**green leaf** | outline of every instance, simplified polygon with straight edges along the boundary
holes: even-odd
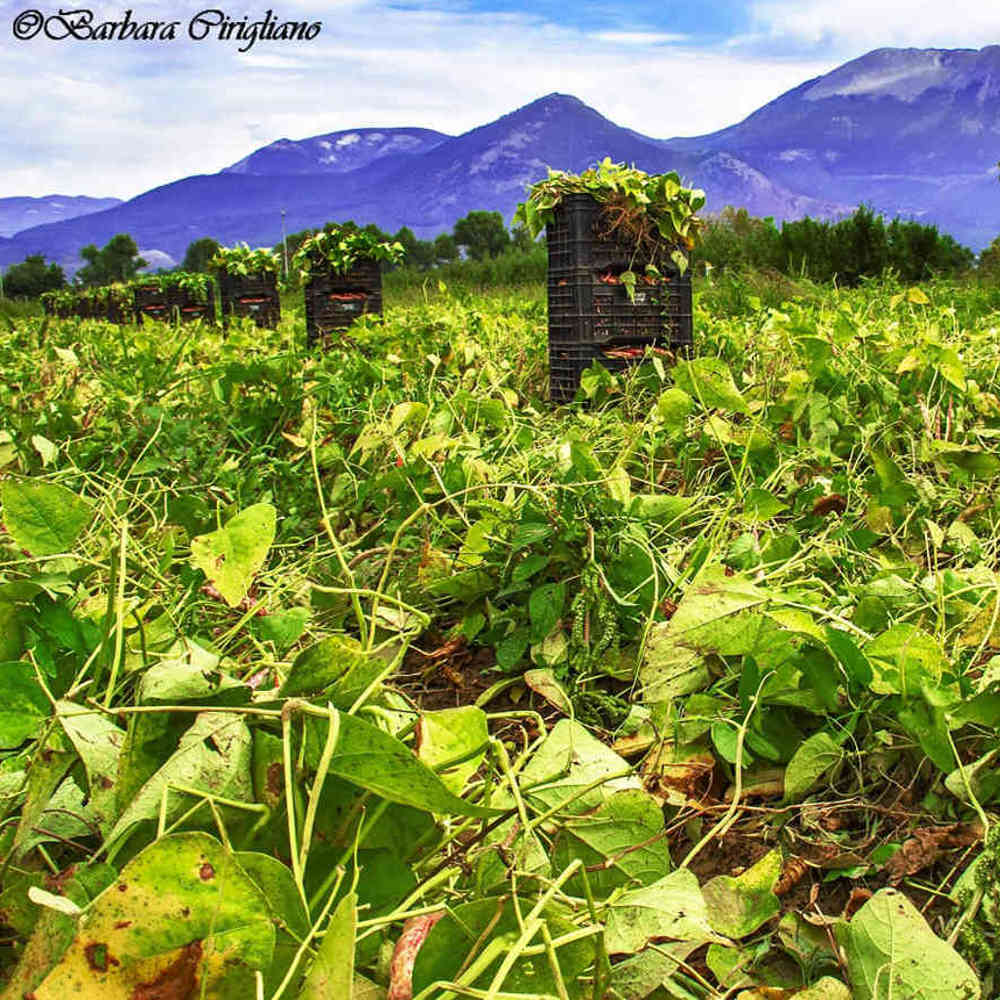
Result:
[[[230,519],[220,530],[191,539],[192,564],[201,570],[230,606],[236,606],[246,596],[256,574],[263,566],[276,533],[276,510],[271,504],[261,503],[250,507]]]
[[[711,927],[721,934],[734,938],[740,938],[750,934],[780,912],[780,903],[773,891],[781,874],[782,861],[780,852],[774,849],[738,877],[718,876],[710,880],[702,889]]]
[[[796,751],[786,768],[784,782],[784,802],[796,802],[803,798],[812,788],[820,777],[836,765],[843,757],[843,748],[827,732],[818,732],[809,737]]]
[[[37,680],[32,665],[24,661],[0,662],[0,748],[13,749],[26,740],[37,735],[44,720],[49,716],[51,709],[49,701]]]
[[[948,664],[946,656],[935,638],[913,625],[901,624],[893,627],[867,644],[864,651],[873,669],[872,690],[879,694],[904,694],[910,696],[919,695],[925,682],[934,686],[940,679]]]
[[[666,875],[672,868],[669,846],[664,835],[663,810],[648,793],[638,789],[629,789],[615,793],[594,812],[567,819],[556,835],[553,851],[553,859],[556,870],[562,870],[574,859],[579,858],[587,868],[591,887],[598,898],[606,898],[613,889],[651,884]],[[577,878],[570,883],[582,895],[582,880]]]
[[[310,926],[309,914],[300,896],[290,869],[275,858],[258,852],[240,851],[234,855],[240,866],[252,879],[267,900],[270,910],[284,928],[300,940],[307,936]]]
[[[242,716],[223,713],[205,713],[198,716],[181,738],[177,751],[146,782],[127,806],[105,840],[108,847],[117,846],[119,840],[128,836],[136,824],[159,816],[164,802],[167,823],[192,807],[196,800],[189,794],[173,790],[177,784],[237,801],[252,801],[251,762],[251,737]]]
[[[351,636],[334,635],[326,638],[299,653],[278,693],[279,697],[302,697],[322,694],[324,699],[344,710],[350,709],[355,701],[381,674],[390,672],[404,650],[398,650],[391,661],[364,650],[359,641]]]
[[[19,609],[14,603],[0,600],[0,663],[8,661],[16,661],[24,651],[24,630]]]
[[[848,922],[842,921],[835,928],[837,940],[844,952],[855,1000],[886,1000],[890,997],[919,997],[923,1000],[979,1000],[981,987],[975,974],[950,945],[935,935],[919,912],[902,893],[892,889],[881,889]]]
[[[639,784],[625,760],[591,734],[584,726],[573,720],[562,719],[554,727],[521,772],[521,785],[525,798],[535,807],[545,811],[561,805],[566,813],[579,814],[596,808],[617,791],[628,788],[638,788]]]
[[[80,535],[93,519],[94,511],[90,503],[62,486],[48,482],[10,479],[0,484],[0,500],[4,524],[18,546],[37,556],[46,556],[69,552]]]
[[[870,684],[873,676],[871,665],[865,655],[857,646],[852,638],[845,632],[828,626],[825,630],[825,637],[827,645],[850,679],[860,686],[866,686]]]
[[[439,775],[446,786],[456,794],[460,794],[468,781],[478,769],[484,759],[489,737],[485,711],[475,706],[468,705],[424,713],[420,718],[417,731],[418,758]]]
[[[522,583],[547,566],[550,560],[550,556],[538,554],[527,555],[520,563],[518,563],[514,568],[511,574],[511,579],[513,583]]]
[[[695,405],[694,401],[688,393],[675,386],[664,391],[659,398],[656,405],[656,414],[663,423],[668,433],[673,434],[683,431],[686,426],[688,416],[693,412]]]
[[[730,369],[722,359],[711,357],[702,357],[678,362],[675,369],[675,382],[677,386],[708,409],[718,409],[745,414],[749,412],[746,401],[735,385]]]
[[[125,866],[116,882],[99,895],[80,918],[76,936],[59,962],[35,990],[36,1000],[64,1000],[69,996],[99,996],[107,1000],[132,1000],[139,996],[200,996],[210,1000],[242,1000],[254,994],[254,970],[268,968],[274,950],[275,934],[266,901],[259,889],[215,839],[199,832],[162,837]]]
[[[432,928],[417,954],[413,969],[412,993],[414,997],[434,983],[451,981],[475,959],[482,958],[486,949],[490,949],[496,956],[469,985],[485,990],[510,947],[521,933],[513,903],[509,896],[480,899],[454,907]],[[532,956],[516,959],[504,983],[503,995],[524,993],[533,996],[559,996],[558,989],[548,962]],[[570,1000],[581,1000],[593,992],[581,982],[581,974],[593,962],[594,950],[592,941],[577,940],[556,948],[556,957]],[[553,940],[570,933],[576,928],[554,906],[543,914]],[[527,900],[519,900],[520,912],[525,914],[532,908]]]
[[[712,565],[705,568],[688,589],[671,619],[653,627],[639,674],[647,702],[665,701],[700,690],[709,683],[709,672],[703,658],[706,654],[738,655],[753,652],[762,622],[749,622],[740,613],[767,602],[769,594],[739,575],[727,577],[722,566]]]
[[[745,493],[743,518],[751,523],[762,523],[774,517],[783,511],[787,510],[788,506],[766,490],[758,488],[752,488]]]
[[[391,802],[442,815],[496,816],[495,810],[474,805],[460,798],[403,743],[368,722],[333,709],[337,716],[338,733],[329,773],[354,785],[372,792]],[[307,726],[307,762],[313,767],[317,766],[327,733],[327,721],[313,718]]]
[[[117,791],[116,780],[125,732],[113,723],[108,716],[68,701],[59,701],[56,707],[57,714],[65,732],[84,765],[88,783],[90,806],[103,833],[107,833],[117,816]]]
[[[352,891],[341,899],[334,910],[318,948],[316,956],[299,994],[300,1000],[326,1000],[352,997],[354,974],[354,958],[357,921],[357,896]]]
[[[561,615],[565,601],[565,586],[561,583],[547,583],[534,589],[529,598],[528,607],[531,626],[531,641],[540,642],[552,632]]]
[[[252,693],[250,687],[220,669],[220,657],[204,649],[191,639],[182,638],[173,645],[165,658],[144,672],[139,684],[138,703],[243,705],[249,701]]]
[[[642,950],[650,941],[666,939],[702,944],[720,940],[709,923],[707,906],[695,875],[687,869],[679,869],[642,888],[629,890],[613,898],[608,904],[605,937],[605,945],[610,954],[634,954]]]
[[[254,619],[254,629],[263,641],[272,642],[277,646],[279,652],[283,652],[300,638],[312,614],[311,609],[304,607],[294,607]]]

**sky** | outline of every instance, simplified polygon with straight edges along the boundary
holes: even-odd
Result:
[[[321,21],[322,29],[312,41],[259,41],[243,54],[238,41],[187,39],[188,21],[205,8],[205,0],[81,0],[75,5],[42,0],[0,0],[0,197],[54,194],[129,197],[188,175],[215,172],[270,142],[365,126],[422,126],[457,135],[553,91],[573,94],[619,124],[658,138],[703,134],[734,123],[787,90],[881,46],[980,47],[998,41],[995,5],[979,0],[702,0],[572,0],[432,0],[215,0],[232,20],[263,18],[270,4],[277,21]],[[61,8],[93,11],[93,23],[121,20],[127,8],[135,21],[179,22],[177,41],[17,40],[13,24],[25,10],[53,14]]]

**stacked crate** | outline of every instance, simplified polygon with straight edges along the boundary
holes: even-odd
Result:
[[[214,290],[206,277],[205,282],[205,300],[200,299],[187,290],[180,288],[171,289],[167,295],[167,302],[171,316],[175,312],[181,322],[193,322],[203,320],[215,322],[215,311]]]
[[[148,285],[135,286],[134,294],[135,319],[138,324],[146,317],[151,319],[164,321],[170,319],[170,308],[167,295],[156,282]]]
[[[251,317],[259,328],[276,328],[280,320],[280,303],[276,277],[273,273],[266,273],[243,276],[220,273],[219,280],[223,324],[227,325],[230,320]]]
[[[305,309],[308,344],[313,344],[317,339],[326,338],[335,331],[346,329],[359,315],[382,314],[382,277],[378,262],[373,259],[357,260],[348,272],[341,274],[329,270],[314,272],[305,287]]]
[[[566,195],[555,211],[555,219],[545,228],[548,253],[548,299],[550,399],[557,404],[572,401],[579,387],[581,374],[596,360],[612,371],[621,371],[642,359],[647,347],[667,351],[687,350],[692,342],[692,305],[690,273],[681,274],[665,252],[656,265],[663,278],[653,280],[645,275],[645,260],[637,259],[635,249],[600,233],[601,204],[587,194]],[[638,276],[633,300],[619,276],[629,269]]]

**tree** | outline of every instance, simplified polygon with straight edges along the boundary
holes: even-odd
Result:
[[[404,263],[408,266],[424,270],[434,265],[435,261],[434,246],[431,242],[418,239],[409,227],[404,226],[391,238],[403,245],[406,253]]]
[[[433,252],[435,263],[445,263],[457,260],[460,256],[458,246],[453,235],[444,233],[437,236],[433,242]]]
[[[467,256],[476,261],[499,256],[506,250],[510,243],[510,237],[504,225],[503,218],[500,212],[472,211],[454,224],[454,238],[457,244],[465,249]]]
[[[5,297],[14,298],[34,298],[47,291],[56,290],[65,286],[66,282],[63,268],[54,263],[47,265],[42,255],[30,255],[21,263],[12,265],[3,276],[3,289]]]
[[[209,269],[209,263],[220,248],[220,244],[215,240],[209,237],[205,237],[191,242],[186,251],[181,267],[182,271],[207,273]]]
[[[511,230],[510,237],[511,248],[517,252],[524,253],[528,253],[535,249],[536,245],[527,229],[523,226],[518,225]]]
[[[140,269],[147,266],[147,262],[138,256],[138,247],[133,238],[125,233],[114,236],[100,251],[93,243],[81,249],[80,256],[88,263],[77,272],[76,278],[85,284],[92,285],[101,285],[133,279]]]
[[[1000,237],[997,237],[989,246],[980,253],[979,260],[979,270],[980,274],[994,280],[1000,278]]]

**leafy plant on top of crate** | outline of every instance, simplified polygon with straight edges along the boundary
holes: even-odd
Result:
[[[555,218],[555,211],[567,195],[588,194],[602,205],[600,224],[602,237],[633,248],[632,266],[619,276],[632,299],[638,277],[633,268],[642,264],[647,276],[656,279],[661,276],[659,268],[669,259],[683,275],[688,265],[687,252],[693,248],[703,223],[697,214],[706,201],[703,190],[684,187],[675,171],[654,176],[606,158],[599,165],[577,174],[550,169],[548,178],[530,186],[528,198],[518,206],[513,222],[523,225],[534,238]]]
[[[307,238],[293,257],[293,265],[301,274],[304,280],[308,280],[313,273],[328,270],[341,274],[347,274],[355,264],[366,259],[397,265],[402,262],[406,249],[397,241],[381,241],[369,233],[352,226],[343,226],[327,231],[321,231]]]
[[[244,277],[277,273],[278,265],[278,258],[272,251],[266,248],[251,249],[247,243],[239,243],[232,247],[220,247],[208,266],[218,273],[229,276]]]
[[[193,300],[203,304],[208,302],[208,281],[204,274],[184,272],[171,272],[157,276],[156,281],[161,291],[168,293],[172,291],[184,292]]]

